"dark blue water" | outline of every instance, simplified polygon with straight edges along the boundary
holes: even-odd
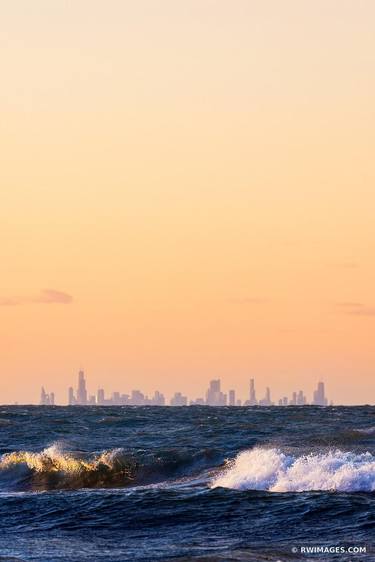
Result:
[[[212,408],[208,407],[3,407],[0,414],[0,560],[53,561],[202,560],[208,562],[219,560],[258,561],[275,560],[375,560],[375,407]],[[336,553],[307,553],[300,550],[307,547],[334,548],[343,550]],[[354,554],[347,551],[354,546],[368,551]]]

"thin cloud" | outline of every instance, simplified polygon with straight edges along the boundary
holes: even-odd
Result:
[[[349,313],[349,314],[359,316],[375,316],[375,307],[370,307],[364,306],[359,308],[351,310]]]
[[[52,289],[42,289],[39,295],[35,296],[11,297],[4,298],[0,298],[0,306],[16,306],[28,304],[69,304],[73,301],[73,297],[67,293],[60,291]]]
[[[343,313],[347,315],[356,316],[366,316],[368,317],[375,316],[375,307],[366,305],[366,304],[358,302],[352,302],[348,301],[350,302],[345,302],[337,303],[337,308]]]
[[[35,298],[33,302],[37,303],[50,304],[54,303],[63,304],[70,304],[73,300],[72,296],[64,292],[52,289],[43,289],[39,297]]]

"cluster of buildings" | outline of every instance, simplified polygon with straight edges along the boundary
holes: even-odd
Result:
[[[41,388],[40,403],[42,405],[55,405],[55,395],[52,391],[51,393],[47,393],[44,388],[44,387]]]
[[[280,399],[275,404],[271,398],[271,391],[269,387],[266,388],[264,397],[258,400],[256,396],[255,380],[250,378],[249,398],[242,403],[240,399],[236,399],[235,390],[229,390],[228,395],[221,392],[221,384],[220,379],[210,381],[209,388],[206,393],[206,400],[199,399],[190,404],[202,404],[214,406],[264,406],[270,406],[307,405],[307,400],[302,390],[293,393],[291,399],[286,396]],[[317,405],[328,405],[328,401],[325,396],[324,383],[319,381],[317,389],[314,393],[314,398],[312,404]]]
[[[302,390],[293,392],[291,397],[284,396],[274,403],[271,398],[271,389],[267,387],[264,397],[258,400],[257,398],[254,378],[250,379],[249,398],[243,402],[236,398],[236,394],[234,389],[229,390],[228,394],[222,392],[220,379],[210,380],[209,386],[204,397],[191,400],[180,392],[175,392],[169,403],[172,406],[202,405],[213,406],[273,406],[304,405],[308,404],[305,394]],[[90,395],[87,390],[84,372],[80,370],[78,376],[78,382],[76,390],[71,386],[68,391],[68,405],[146,405],[163,406],[167,404],[164,395],[157,390],[151,398],[145,395],[139,390],[132,390],[130,394],[124,394],[114,391],[110,397],[106,397],[104,389],[100,387],[95,395]],[[313,396],[312,405],[327,406],[328,401],[325,395],[324,382],[319,382]],[[40,405],[54,405],[54,392],[47,394],[42,387]]]
[[[242,403],[241,399],[236,399],[236,395],[235,390],[229,390],[228,394],[221,392],[221,383],[220,379],[215,379],[209,382],[209,387],[204,398],[200,398],[188,401],[188,397],[176,392],[170,402],[171,406],[196,405],[223,406],[269,406],[308,405],[307,399],[303,391],[293,392],[290,398],[286,396],[279,399],[276,403],[272,401],[270,388],[267,387],[264,397],[258,400],[256,396],[255,382],[254,379],[250,379],[249,398]],[[319,382],[317,388],[314,392],[314,396],[311,404],[325,406],[329,404],[325,394],[324,382]]]
[[[117,392],[113,392],[111,396],[106,398],[104,388],[99,388],[96,395],[89,395],[87,391],[86,382],[84,372],[80,369],[78,376],[78,385],[75,393],[73,386],[68,388],[68,404],[71,405],[153,405],[164,406],[166,403],[164,395],[158,391],[155,391],[154,396],[150,398],[138,390],[132,390],[130,395]]]

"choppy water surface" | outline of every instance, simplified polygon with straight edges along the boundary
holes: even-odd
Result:
[[[208,407],[2,407],[0,412],[0,560],[49,561],[201,560],[208,562],[219,560],[257,561],[322,560],[375,561],[375,407],[212,408]],[[300,546],[348,548],[352,546],[366,547],[367,553],[300,553]]]

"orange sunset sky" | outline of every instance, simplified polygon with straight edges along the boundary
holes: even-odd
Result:
[[[235,388],[240,398],[247,398],[249,377],[254,377],[260,398],[269,384],[273,400],[303,387],[309,399],[318,380],[324,379],[328,396],[336,403],[374,403],[375,387],[375,3],[371,0],[76,0],[2,0],[0,8],[1,68],[0,109],[1,136],[0,264],[0,403],[38,402],[41,384],[55,391],[58,403],[67,403],[67,387],[76,382],[78,367],[84,366],[91,394],[103,385],[108,393],[139,388],[148,394],[159,388],[168,398],[176,389],[192,397],[203,396],[209,378],[221,377],[224,390]]]

